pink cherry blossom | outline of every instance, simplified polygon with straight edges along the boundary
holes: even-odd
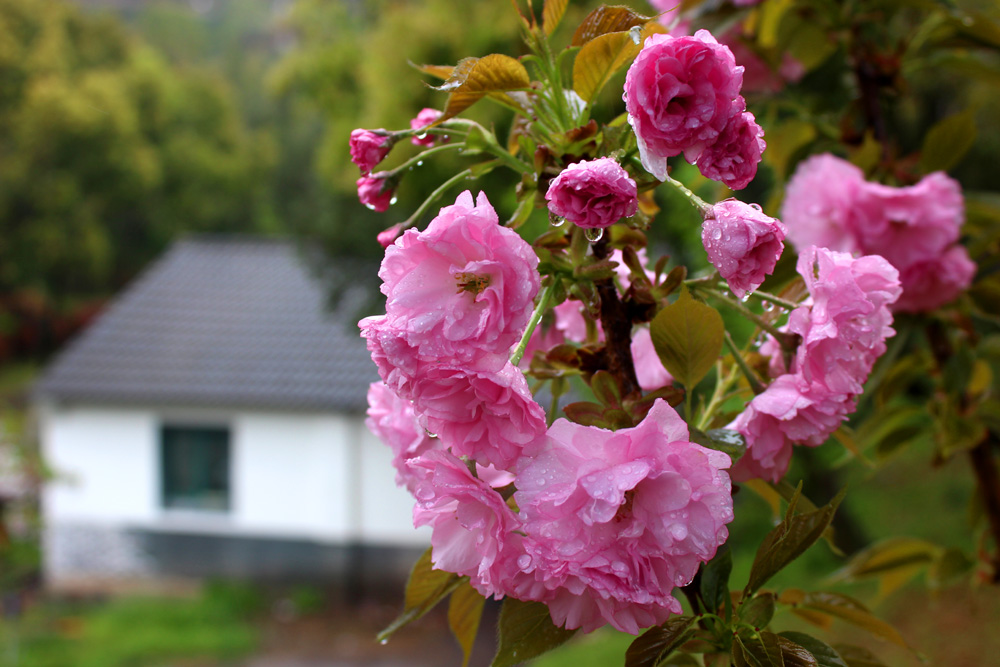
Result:
[[[781,218],[787,227],[788,239],[800,250],[812,245],[837,251],[852,252],[860,249],[853,235],[850,219],[858,191],[864,184],[864,173],[853,164],[829,154],[822,154],[811,157],[799,164],[788,184],[781,212]]]
[[[773,270],[783,250],[783,241],[786,229],[781,222],[762,213],[759,207],[730,199],[715,204],[702,226],[702,239],[709,260],[727,282],[733,293],[742,298],[746,293],[755,290]]]
[[[900,271],[900,281],[903,287],[903,294],[895,305],[895,310],[899,312],[924,312],[933,310],[951,302],[970,285],[976,272],[976,265],[969,257],[968,253],[964,247],[956,244],[935,257],[911,264]]]
[[[738,190],[747,186],[754,178],[766,144],[763,138],[763,131],[756,122],[753,113],[742,111],[733,115],[716,140],[704,150],[698,159],[697,166],[705,177],[721,182],[731,189]],[[736,105],[743,107],[742,97]]]
[[[886,350],[885,339],[893,335],[891,307],[901,293],[897,271],[881,256],[856,257],[812,246],[802,252],[796,267],[811,294],[806,304],[792,311],[784,330],[802,337],[790,367],[752,400],[731,426],[745,437],[748,447],[746,454],[733,466],[732,475],[737,482],[757,476],[776,481],[785,474],[794,444],[817,446],[823,443],[855,408],[855,402],[876,360]],[[780,347],[772,340],[760,349],[780,357]],[[785,369],[782,360],[770,367],[771,373]]]
[[[385,318],[368,318],[362,321],[362,331],[384,383],[397,395],[412,402],[420,423],[457,456],[467,456],[484,465],[489,464],[501,470],[509,469],[518,458],[531,455],[540,445],[546,430],[545,412],[534,399],[522,372],[508,362],[497,371],[452,366],[420,360],[396,333],[385,327]]]
[[[411,119],[410,124],[411,129],[416,130],[429,126],[437,120],[443,113],[435,108],[423,108],[415,118]],[[423,135],[416,135],[411,138],[411,142],[415,145],[429,147],[434,145],[439,139],[443,142],[447,142],[447,137],[442,137],[432,134],[426,133]]]
[[[357,180],[358,195],[360,202],[370,209],[380,212],[386,211],[393,202],[395,194],[394,187],[388,178],[388,172],[380,172],[369,176],[363,176]]]
[[[435,568],[470,577],[470,582],[482,595],[502,597],[507,572],[513,569],[513,560],[523,553],[520,543],[520,522],[499,493],[485,482],[473,476],[463,462],[448,452],[432,451],[409,461],[410,473],[416,481],[414,493],[417,501],[414,511],[414,526],[431,525],[432,562]]]
[[[562,217],[582,228],[605,228],[623,218],[635,215],[638,205],[636,183],[613,158],[607,157],[570,164],[551,182],[545,195],[549,210],[554,215]]]
[[[394,454],[392,464],[397,469],[396,484],[413,491],[415,482],[405,462],[441,445],[439,441],[430,437],[424,428],[419,424],[412,402],[400,398],[382,382],[375,382],[370,385],[368,393],[368,407],[366,424],[370,431],[392,450]]]
[[[510,579],[509,595],[546,602],[556,625],[591,631],[606,623],[632,634],[682,611],[679,603],[671,594],[674,587],[690,583],[700,563],[709,560],[728,535],[726,526],[733,518],[727,455],[690,442],[686,424],[668,404],[658,399],[639,426],[614,432],[557,419],[550,429],[542,452],[519,463],[515,498],[524,521],[526,558],[519,558],[519,575]]]
[[[530,316],[540,280],[537,270],[538,259],[532,248],[514,231],[499,225],[497,215],[483,192],[475,205],[470,192],[460,194],[454,205],[443,208],[424,231],[409,229],[387,249],[379,273],[383,281],[382,291],[386,296],[386,323],[382,330],[393,329],[423,359],[498,369],[504,365],[510,348],[518,342]]]
[[[704,149],[716,140],[733,114],[733,104],[741,90],[743,67],[737,66],[729,48],[720,44],[707,30],[699,30],[692,36],[676,37],[660,34],[651,35],[627,72],[624,97],[629,121],[636,135],[642,164],[651,174],[664,181],[667,175],[667,158],[684,152],[687,161],[696,162]]]
[[[880,254],[900,270],[918,261],[925,261],[940,254],[958,239],[960,227],[964,219],[964,202],[959,184],[941,171],[929,175],[913,186],[898,188],[875,183],[865,183],[859,188],[852,207],[851,228],[860,249],[866,254]]]
[[[384,159],[391,149],[394,141],[389,133],[382,129],[376,130],[356,129],[351,132],[349,144],[351,159],[359,168],[363,174],[367,174]]]

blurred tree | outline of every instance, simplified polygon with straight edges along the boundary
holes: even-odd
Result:
[[[0,293],[32,289],[58,305],[110,293],[158,253],[180,230],[233,231],[260,228],[256,195],[273,162],[273,149],[267,138],[249,131],[238,114],[230,88],[217,76],[189,68],[173,68],[109,16],[86,14],[58,0],[0,0]]]

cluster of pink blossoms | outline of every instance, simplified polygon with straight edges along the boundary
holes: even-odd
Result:
[[[748,450],[731,470],[734,481],[759,477],[776,481],[787,471],[794,443],[816,446],[822,444],[851,412],[875,361],[885,352],[885,340],[893,335],[891,305],[898,299],[901,292],[897,271],[884,258],[872,255],[855,258],[848,254],[811,246],[800,254],[796,270],[804,279],[810,295],[804,305],[792,311],[784,331],[800,336],[801,340],[789,367],[785,369],[780,346],[772,338],[761,349],[762,353],[772,355],[771,371],[777,378],[747,405],[746,410],[728,427],[739,431],[746,439]]]
[[[659,399],[639,426],[614,432],[558,420],[549,428],[520,371],[507,358],[525,329],[539,285],[536,254],[515,232],[501,226],[484,194],[475,202],[468,191],[439,213],[425,231],[408,230],[388,249],[380,271],[387,314],[362,320],[360,326],[383,381],[370,387],[368,427],[393,449],[398,482],[415,496],[414,524],[430,526],[433,566],[465,576],[482,595],[545,602],[557,624],[589,631],[606,624],[634,633],[681,611],[672,588],[688,583],[728,536],[726,525],[733,519],[727,455],[690,443],[686,424],[669,405]],[[499,489],[514,482],[518,512],[511,509]]]
[[[551,181],[545,196],[550,211],[553,215],[561,217],[582,228],[606,228],[623,218],[635,215],[638,209],[637,184],[613,158],[605,157],[571,164]]]
[[[964,204],[959,184],[942,172],[931,173],[913,186],[899,188],[866,181],[861,169],[828,153],[812,157],[800,164],[788,186],[781,216],[788,228],[788,238],[799,248],[815,245],[839,251],[881,255],[899,270],[903,293],[894,308],[903,312],[930,311],[953,300],[972,282],[976,268],[965,249],[957,243],[964,216]]]
[[[704,176],[724,183],[732,189],[742,189],[754,178],[764,147],[763,132],[750,112],[746,112],[746,103],[741,94],[743,67],[737,66],[732,52],[705,30],[699,30],[692,36],[650,35],[626,75],[624,99],[629,121],[635,133],[643,166],[661,181],[667,179],[667,158],[683,153],[686,160],[696,165]]]

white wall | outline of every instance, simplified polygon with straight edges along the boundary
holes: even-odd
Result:
[[[428,542],[427,532],[412,529],[412,499],[395,485],[390,451],[365,428],[361,417],[315,414],[141,409],[45,406],[40,412],[42,448],[47,463],[56,475],[43,491],[43,509],[48,525],[85,525],[311,539],[338,544],[355,540],[384,545],[420,545]],[[228,425],[231,430],[231,500],[229,512],[180,511],[161,507],[159,431],[163,423],[182,425]]]

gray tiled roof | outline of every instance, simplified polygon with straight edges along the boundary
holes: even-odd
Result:
[[[36,389],[43,399],[111,404],[235,406],[288,409],[357,411],[365,408],[367,385],[378,377],[356,325],[362,295],[355,289],[330,313],[326,291],[292,243],[241,237],[197,237],[180,241],[127,288],[94,323],[75,340],[48,367]]]

